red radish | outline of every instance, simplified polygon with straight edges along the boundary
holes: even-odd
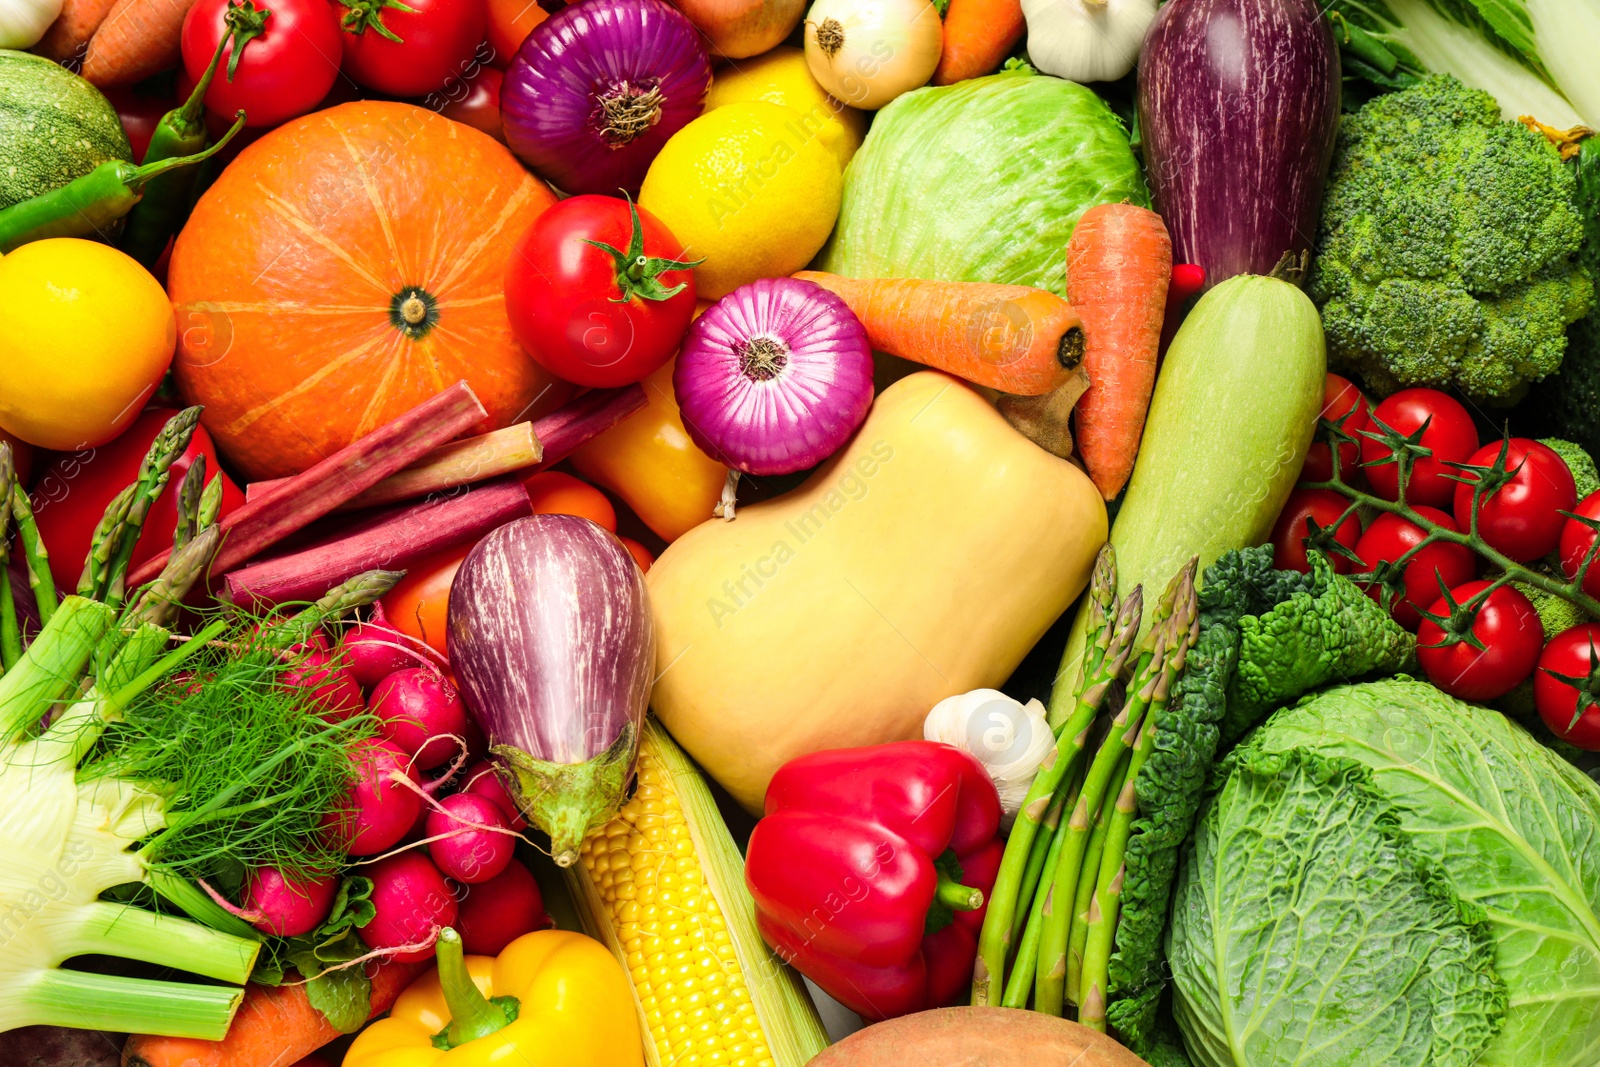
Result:
[[[295,666],[284,674],[284,684],[291,687],[311,689],[314,700],[323,708],[326,716],[335,720],[342,720],[366,709],[360,688],[342,660],[334,654],[322,632],[318,630],[312,638],[289,649],[289,654],[297,660]]]
[[[296,937],[311,932],[326,919],[331,909],[339,881],[334,875],[305,882],[290,881],[278,868],[262,867],[251,871],[245,884],[243,909],[245,916],[258,931],[280,937]]]
[[[492,764],[485,761],[472,765],[463,775],[461,792],[483,796],[491,800],[500,807],[510,821],[511,829],[520,830],[526,827],[526,821]]]
[[[387,741],[375,738],[360,741],[352,755],[360,776],[340,811],[330,812],[324,822],[335,830],[350,856],[373,855],[384,851],[401,841],[418,819],[423,803],[418,772],[409,767],[409,754]],[[402,781],[408,777],[419,789],[413,789]]]
[[[435,863],[446,876],[464,884],[483,883],[498,876],[512,860],[516,839],[510,834],[507,817],[495,802],[485,797],[468,793],[459,793],[445,799],[427,816],[426,837],[431,839],[428,848]]]
[[[509,943],[524,934],[553,925],[544,910],[541,892],[532,874],[519,862],[512,862],[498,877],[468,888],[459,910],[458,930],[468,953],[495,956]]]
[[[415,758],[416,767],[427,770],[442,765],[460,752],[468,716],[454,686],[433,668],[409,668],[389,674],[372,691],[371,710],[380,720],[380,729],[388,740]]]
[[[390,958],[398,962],[414,962],[430,958],[435,953],[432,944],[441,928],[455,925],[458,913],[457,901],[439,870],[424,856],[415,851],[407,851],[373,864],[368,873],[373,882],[371,901],[375,910],[373,918],[357,932],[363,943],[373,950],[399,949],[403,946],[414,946],[406,950],[393,952]]]
[[[422,653],[409,651],[411,640],[385,622],[374,620],[355,624],[347,630],[341,643],[349,673],[364,692],[369,692],[384,678],[393,673],[428,661]]]

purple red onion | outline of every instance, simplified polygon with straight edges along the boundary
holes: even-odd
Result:
[[[700,449],[737,471],[754,475],[785,475],[814,466],[842,446],[865,418],[873,397],[873,363],[866,330],[841,298],[813,283],[790,278],[770,278],[750,283],[723,297],[692,324],[684,339],[674,371],[674,388],[686,428]]]
[[[533,29],[505,74],[500,100],[507,144],[533,169],[566,193],[615,195],[620,188],[636,193],[652,160],[672,135],[701,113],[711,76],[708,55],[694,26],[682,13],[660,0],[587,0],[567,7]]]
[[[514,800],[531,822],[550,835],[556,862],[571,865],[586,831],[610,819],[619,809],[632,771],[654,673],[653,626],[642,573],[617,538],[587,519],[564,515],[538,515],[509,523],[486,536],[469,553],[454,578],[449,601],[448,646],[450,661],[466,701],[489,736],[492,755],[502,768]]]

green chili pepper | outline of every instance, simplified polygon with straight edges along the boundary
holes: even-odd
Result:
[[[208,132],[204,120],[203,103],[229,41],[234,44],[226,76],[230,82],[246,43],[263,32],[268,12],[256,9],[250,0],[233,0],[224,18],[230,31],[221,38],[207,68],[183,105],[166,113],[154,129],[143,161],[144,165],[198,153],[206,147]],[[186,168],[156,177],[146,185],[143,198],[129,211],[121,248],[146,267],[152,267],[182,223],[192,203],[201,168]]]
[[[215,145],[199,153],[138,166],[119,160],[108,161],[64,186],[0,210],[0,254],[9,253],[24,244],[45,238],[102,236],[139,201],[147,184],[153,179],[174,170],[204,161],[225,146],[244,125],[245,113],[240,111],[231,130]]]

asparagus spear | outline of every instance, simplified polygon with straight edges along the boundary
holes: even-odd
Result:
[[[94,599],[104,586],[120,531],[129,511],[137,485],[129,484],[117,493],[108,504],[91,537],[90,545],[76,589],[77,595]]]
[[[1104,850],[1113,804],[1102,803],[1091,830],[1074,897],[1068,945],[1066,989],[1067,999],[1075,1004],[1080,985],[1081,967],[1088,930],[1088,914]],[[1108,796],[1119,796],[1124,784],[1121,775],[1126,773],[1119,770],[1108,787]]]
[[[223,479],[220,473],[211,479],[200,496],[197,514],[197,529],[202,530],[217,524],[219,520],[223,486]]]
[[[221,530],[213,525],[197,533],[172,555],[156,580],[143,587],[130,604],[120,625],[122,630],[131,630],[146,622],[167,628],[175,619],[186,596],[205,573],[220,542]]]
[[[1059,1017],[1063,1011],[1066,971],[1066,956],[1073,902],[1092,822],[1104,800],[1119,759],[1136,742],[1139,728],[1160,678],[1171,663],[1166,650],[1175,643],[1172,609],[1186,574],[1194,569],[1194,560],[1172,579],[1157,608],[1156,617],[1143,645],[1125,704],[1113,720],[1111,730],[1092,763],[1081,792],[1068,820],[1066,836],[1051,883],[1061,892],[1056,907],[1047,907],[1041,932],[1034,997],[1036,1010]],[[1186,618],[1179,633],[1186,638],[1189,626]]]
[[[105,602],[112,607],[120,607],[126,595],[127,572],[146,518],[164,490],[169,479],[171,466],[187,450],[202,410],[199,405],[181,410],[168,421],[153,441],[142,463],[127,514],[115,536],[115,550],[110,556],[108,570],[99,589]]]
[[[1105,1032],[1109,963],[1120,906],[1125,870],[1124,856],[1138,811],[1136,777],[1154,747],[1155,738],[1168,701],[1172,682],[1183,671],[1187,653],[1199,637],[1199,622],[1191,566],[1171,625],[1181,635],[1168,655],[1168,667],[1162,672],[1133,752],[1126,780],[1118,794],[1109,821],[1102,859],[1090,907],[1079,989],[1079,1022],[1101,1032]]]
[[[1073,768],[1106,687],[1120,668],[1127,641],[1119,641],[1128,605],[1116,613],[1116,568],[1114,552],[1108,542],[1099,553],[1091,579],[1088,606],[1090,622],[1087,658],[1091,668],[1082,674],[1087,687],[1077,695],[1074,713],[1058,732],[1055,745],[1046,756],[1028,792],[1009,837],[981,931],[973,976],[972,1003],[978,1006],[992,1004],[1001,992],[1014,928],[1013,918],[1022,904],[1018,899],[1035,834],[1054,794]],[[1139,628],[1136,605],[1133,632]],[[1127,599],[1137,605],[1137,591]]]
[[[49,554],[41,539],[28,496],[19,484],[12,483],[10,493],[11,512],[17,523],[19,541],[23,554],[41,628],[46,625],[58,606],[59,601],[49,564]]]
[[[10,507],[0,506],[0,672],[10,669],[22,657],[21,634],[9,574],[9,529]],[[14,459],[10,442],[0,441],[0,502],[8,501],[14,479]]]
[[[274,645],[289,646],[308,640],[317,627],[326,622],[334,621],[351,611],[376,601],[404,577],[405,571],[375,569],[363,572],[330,589],[324,596],[296,614],[275,623],[264,633]]]
[[[1032,843],[1014,909],[1009,945],[1015,946],[1025,923],[1046,862],[1046,857],[1058,831],[1068,799],[1076,797],[1088,766],[1080,759],[1076,764],[1068,788],[1056,791]]]
[[[194,458],[181,484],[177,501],[178,520],[174,532],[174,555],[198,534],[201,528],[199,521],[200,501],[204,490],[207,461],[204,453],[199,453]]]

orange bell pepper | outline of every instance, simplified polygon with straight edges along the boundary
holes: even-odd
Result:
[[[672,385],[673,359],[642,380],[648,398],[646,405],[572,454],[571,462],[586,479],[619,495],[650,529],[669,543],[698,524],[711,518],[724,486],[728,470],[699,449],[684,430]]]

